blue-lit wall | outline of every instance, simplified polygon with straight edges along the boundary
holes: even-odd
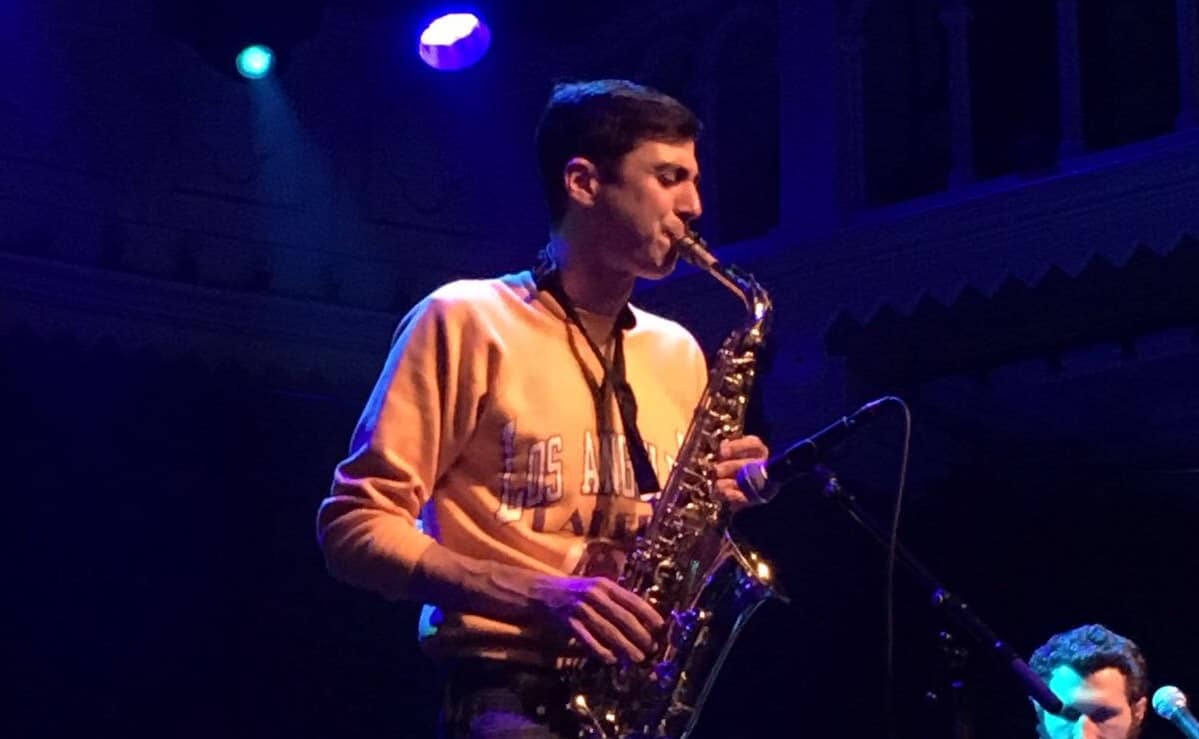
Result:
[[[1058,75],[1058,19],[1040,3],[979,4],[970,18],[970,127],[954,127],[953,40],[963,3],[626,1],[544,12],[495,2],[493,53],[477,67],[448,76],[422,66],[414,51],[416,5],[349,0],[324,4],[315,32],[294,46],[277,78],[250,86],[163,30],[151,0],[86,4],[16,0],[0,7],[0,403],[9,494],[10,627],[18,709],[10,735],[429,736],[437,704],[430,665],[415,649],[415,605],[387,603],[337,584],[324,573],[311,522],[401,313],[441,281],[525,268],[547,236],[532,154],[532,127],[554,78],[627,75],[680,96],[703,116],[704,235],[773,291],[778,313],[750,424],[778,450],[878,394],[898,392],[913,406],[912,464],[902,530],[907,544],[1025,654],[1053,630],[1100,620],[1143,643],[1156,679],[1199,691],[1185,587],[1197,574],[1188,535],[1197,519],[1194,449],[1199,449],[1197,318],[1184,290],[1199,231],[1199,134],[1182,120],[1187,80],[1168,81],[1187,46],[1173,34],[1184,14],[1125,2],[1087,3],[1079,18],[1081,78]],[[880,737],[884,722],[882,553],[834,507],[798,488],[769,508],[744,514],[737,526],[776,561],[794,605],[763,608],[729,661],[698,735]],[[895,625],[899,737],[944,736],[944,714],[922,702],[940,667],[924,594],[901,576]],[[686,322],[711,348],[740,318],[737,302],[701,276],[687,272],[639,292],[636,300]],[[838,470],[879,516],[889,513],[898,469],[899,416],[888,415],[839,451]],[[1017,689],[976,653],[972,671],[982,739],[1030,735],[1031,715]],[[1082,150],[1061,148],[1060,86],[1080,85]],[[975,156],[963,171],[962,142]]]

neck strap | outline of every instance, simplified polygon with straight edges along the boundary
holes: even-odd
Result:
[[[639,493],[646,494],[660,490],[657,477],[653,470],[644,442],[636,424],[637,405],[633,390],[626,380],[623,335],[636,322],[631,310],[626,304],[618,315],[614,330],[613,361],[608,361],[582,323],[577,310],[562,286],[560,271],[555,266],[543,264],[533,271],[538,287],[552,295],[562,308],[569,321],[578,328],[604,371],[602,381],[597,385],[587,369],[583,368],[585,376],[592,388],[595,405],[598,431],[602,434],[613,431],[609,418],[610,398],[615,395]],[[605,460],[607,470],[612,471],[611,460]],[[601,440],[601,450],[605,446]]]

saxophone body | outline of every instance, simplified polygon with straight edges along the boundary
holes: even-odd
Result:
[[[617,579],[620,585],[645,599],[665,618],[667,628],[657,651],[641,664],[624,663],[609,666],[594,658],[585,658],[568,673],[572,710],[582,721],[581,737],[588,739],[683,738],[690,733],[733,641],[757,607],[776,593],[769,564],[734,541],[729,532],[731,508],[715,494],[715,459],[721,441],[742,436],[749,393],[753,384],[758,350],[763,345],[772,311],[769,296],[750,275],[716,261],[699,237],[689,233],[679,240],[680,256],[711,275],[742,299],[748,313],[744,324],[727,336],[710,367],[708,383],[685,436],[674,467],[645,530],[628,551]],[[586,553],[577,569],[590,575]]]

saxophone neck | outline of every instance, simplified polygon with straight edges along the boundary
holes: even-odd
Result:
[[[755,322],[765,322],[772,310],[772,304],[768,293],[751,275],[733,265],[727,265],[721,262],[712,254],[704,240],[696,233],[688,231],[676,241],[680,257],[709,274],[741,299]]]

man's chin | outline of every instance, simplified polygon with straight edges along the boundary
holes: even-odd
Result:
[[[641,270],[640,278],[652,280],[660,280],[670,275],[676,269],[678,262],[677,254],[672,251],[662,262],[647,266]]]

